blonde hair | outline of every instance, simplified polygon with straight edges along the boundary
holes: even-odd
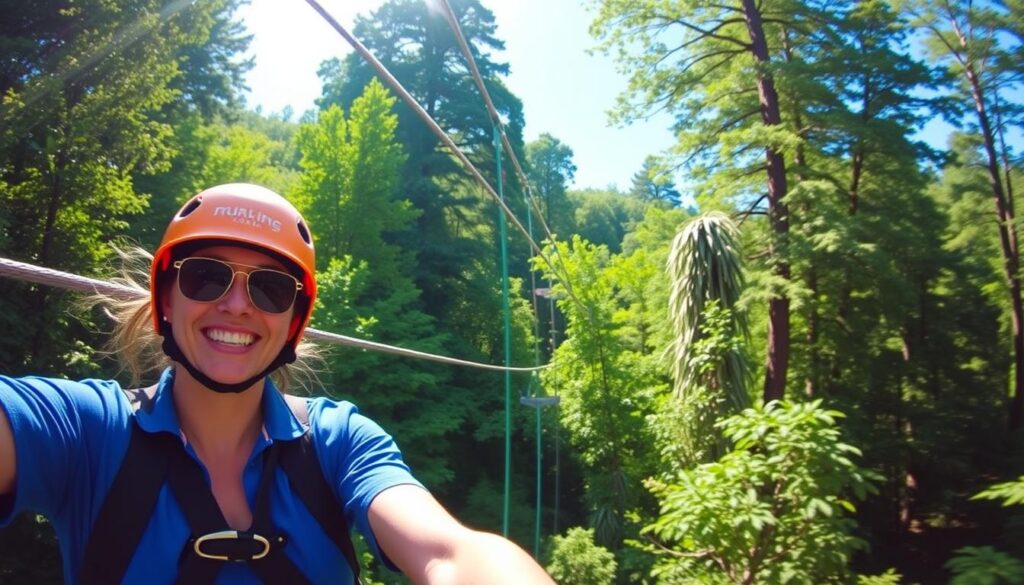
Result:
[[[162,352],[163,338],[153,329],[149,282],[152,255],[137,244],[112,245],[118,263],[117,274],[111,281],[139,292],[138,298],[126,298],[97,292],[84,298],[82,304],[86,307],[100,306],[114,324],[105,348],[105,353],[115,356],[121,367],[129,375],[131,387],[137,387],[146,379],[172,365],[172,361]],[[317,371],[312,364],[323,364],[323,347],[301,340],[296,349],[297,361],[279,368],[270,375],[277,387],[284,393],[293,388],[301,388],[308,394],[320,386]]]

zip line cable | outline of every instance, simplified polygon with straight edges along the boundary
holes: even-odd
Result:
[[[448,0],[437,0],[444,11],[446,19],[455,36],[461,51],[468,65],[469,70],[481,94],[491,118],[497,129],[503,146],[508,155],[525,190],[528,203],[528,219],[532,218],[531,209],[535,212],[549,242],[555,243],[555,238],[541,212],[532,185],[522,169],[505,131],[503,122],[486,87],[474,57],[456,16]],[[567,293],[580,307],[584,308],[584,313],[589,314],[574,293],[571,281],[566,273],[556,271],[549,261],[548,265],[565,286]],[[554,246],[554,255],[561,260],[557,246]],[[533,232],[530,228],[528,238],[533,242]],[[536,297],[535,286],[532,296]]]
[[[98,292],[118,299],[127,300],[137,299],[147,294],[146,292],[127,286],[16,261],[0,257],[0,276],[33,283],[90,293]],[[548,368],[551,364],[532,367],[511,367],[492,365],[418,351],[333,333],[307,328],[304,336],[313,341],[319,341],[418,359],[495,371],[512,372],[533,372]]]
[[[533,187],[524,172],[513,149],[505,131],[503,123],[480,73],[474,57],[456,16],[448,0],[438,0],[445,13],[446,19],[452,29],[473,78],[481,94],[490,115],[499,132],[503,146],[513,164],[520,181],[525,190],[529,206],[535,213],[547,237],[548,241],[554,243],[555,238],[546,221],[535,196]],[[574,299],[581,307],[585,307],[574,294],[570,280],[567,274],[557,272],[549,262],[553,273],[557,275],[565,286],[568,295]],[[556,245],[554,249],[555,257],[560,256]],[[531,229],[528,237],[532,242],[533,236]]]
[[[574,293],[570,282],[538,245],[512,211],[475,166],[449,136],[378,59],[356,38],[343,26],[316,0],[305,0],[308,4],[358,52],[363,58],[417,115],[460,161],[499,206],[505,215],[528,241],[533,252],[544,261],[553,274],[558,275],[568,294],[590,319],[590,313],[586,306]]]
[[[554,274],[558,274],[558,271],[550,259],[530,236],[526,229],[476,167],[449,136],[378,59],[357,39],[352,35],[315,0],[305,0],[313,9],[344,38],[421,119],[448,148],[481,185],[502,210],[505,215],[528,241],[532,251],[544,261]]]
[[[529,181],[522,169],[505,131],[503,123],[490,96],[457,18],[448,0],[438,0],[445,13],[446,18],[456,38],[471,73],[491,116],[495,135],[500,138],[501,145],[495,140],[496,157],[499,171],[497,179],[500,191],[503,180],[501,174],[501,146],[503,146],[514,166],[526,194],[528,235],[529,239],[533,239],[532,205],[548,237],[548,241],[554,243],[555,239],[543,217]],[[537,401],[535,415],[536,443],[535,463],[536,467],[534,546],[534,557],[539,559],[542,518],[542,451],[541,430],[542,426],[541,403]],[[504,522],[504,535],[508,535],[510,472],[509,452],[510,436],[508,384],[509,374],[506,372],[506,468]],[[535,331],[534,349],[535,363],[539,363],[538,328],[540,318],[537,303],[535,271],[531,270],[532,295]],[[573,293],[567,273],[557,274],[565,286],[568,293],[581,308],[586,308]],[[506,261],[505,242],[502,240],[502,254],[503,268]],[[506,316],[507,320],[507,266],[505,268]],[[556,257],[561,261],[557,245],[553,249]],[[539,388],[532,392],[535,401],[540,392]],[[500,229],[504,237],[504,221]],[[531,376],[531,389],[534,380]],[[507,327],[506,323],[506,345],[507,341]]]
[[[447,0],[437,0],[443,7],[448,21],[456,36],[460,47],[469,65],[470,70],[493,119],[496,129],[500,129],[504,144],[520,175],[522,181],[551,243],[555,240],[541,214],[536,201],[532,196],[532,190],[528,181],[524,176],[503,130],[501,120],[480,75],[474,59],[456,18]],[[601,377],[607,387],[607,369],[606,358],[604,354],[605,338],[601,328],[595,323],[594,317],[590,310],[574,293],[567,272],[559,273],[554,267],[548,258],[542,256],[549,267],[555,275],[559,277],[568,295],[580,310],[583,316],[593,325],[597,338],[598,359]],[[554,246],[555,256],[561,261],[562,259],[558,251],[558,247]],[[594,369],[596,364],[590,363],[590,368]],[[527,236],[532,241],[532,233]]]
[[[513,164],[517,174],[528,195],[528,199],[534,208],[547,236],[549,241],[554,241],[554,237],[543,217],[533,194],[533,189],[520,164],[506,134],[503,122],[484,83],[475,59],[448,0],[437,0],[444,10],[446,18],[455,35],[461,51],[467,62],[471,74],[482,96],[493,122],[498,128],[503,146]]]
[[[483,98],[489,113],[501,137],[504,147],[513,163],[521,182],[525,188],[528,198],[547,236],[549,242],[555,243],[555,238],[545,220],[534,195],[533,190],[518,161],[504,130],[502,121],[480,74],[478,67],[452,8],[447,0],[437,0],[438,4],[442,7],[449,25],[452,29],[462,53],[468,65],[469,70]],[[571,282],[567,272],[559,272],[548,258],[544,254],[540,254],[554,275],[556,275],[564,286],[569,297],[574,301],[588,321],[593,321],[589,308],[575,295]],[[531,233],[526,234],[535,250],[536,247]],[[554,246],[555,257],[562,261],[557,246]],[[311,2],[315,0],[306,0]]]

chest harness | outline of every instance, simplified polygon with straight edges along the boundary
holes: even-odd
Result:
[[[307,430],[301,437],[286,441],[276,441],[262,452],[263,466],[253,509],[253,522],[249,530],[237,531],[230,528],[219,508],[198,462],[186,453],[178,437],[165,432],[147,433],[134,421],[129,447],[102,505],[87,543],[80,576],[82,585],[108,585],[120,583],[154,511],[162,485],[168,484],[188,523],[190,534],[179,555],[176,585],[211,585],[226,562],[244,562],[268,585],[310,583],[284,551],[289,536],[272,526],[269,507],[272,478],[278,465],[284,471],[293,490],[325,533],[345,556],[354,576],[354,583],[359,584],[359,569],[344,513],[322,473],[308,426],[306,400],[286,396],[289,407]],[[156,386],[128,392],[134,408],[148,410],[152,407]]]

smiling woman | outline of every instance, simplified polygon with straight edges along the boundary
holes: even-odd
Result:
[[[462,527],[412,476],[392,438],[348,402],[295,398],[282,393],[268,376],[295,361],[317,296],[313,240],[301,214],[281,196],[256,185],[234,184],[213,187],[193,197],[173,218],[151,262],[149,300],[120,307],[117,340],[157,342],[171,362],[154,387],[124,392],[114,381],[0,377],[0,524],[6,524],[22,509],[47,515],[58,533],[67,583],[317,583],[358,582],[359,567],[349,537],[349,526],[358,528],[379,560],[419,583],[551,583],[550,578],[520,549],[505,539]],[[123,354],[131,361],[140,348],[125,345]]]

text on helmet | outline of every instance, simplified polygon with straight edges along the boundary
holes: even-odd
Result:
[[[270,216],[260,211],[240,206],[220,206],[215,208],[213,213],[214,217],[220,216],[231,217],[233,222],[260,228],[266,226],[276,232],[280,231],[282,226],[281,221],[277,220]]]

